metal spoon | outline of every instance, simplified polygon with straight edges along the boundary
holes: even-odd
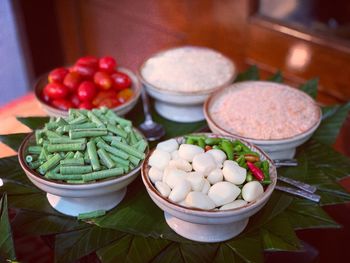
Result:
[[[161,137],[165,135],[165,130],[162,125],[157,123],[153,121],[150,111],[150,106],[147,94],[146,93],[145,89],[142,89],[141,94],[143,105],[143,109],[145,117],[145,120],[139,127],[140,130],[149,141],[154,141],[160,139]]]

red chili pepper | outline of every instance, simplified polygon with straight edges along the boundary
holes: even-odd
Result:
[[[250,170],[254,176],[258,181],[260,181],[264,180],[264,175],[261,169],[256,166],[252,163],[251,162],[247,162],[247,165]]]

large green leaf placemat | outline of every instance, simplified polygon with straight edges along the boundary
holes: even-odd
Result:
[[[18,163],[16,156],[0,159],[0,176],[5,184],[0,189],[2,198],[0,202],[0,259],[16,260],[11,228],[17,233],[25,235],[50,235],[55,238],[55,262],[71,262],[95,252],[98,258],[103,262],[252,262],[263,262],[263,251],[299,251],[301,245],[295,233],[295,229],[318,228],[336,228],[341,227],[322,209],[323,205],[344,203],[350,201],[350,195],[338,184],[339,180],[350,174],[350,160],[331,148],[350,109],[350,103],[323,108],[323,119],[319,128],[311,139],[298,149],[296,157],[299,163],[297,167],[278,169],[279,174],[317,186],[317,194],[322,196],[319,204],[276,191],[272,195],[270,200],[262,210],[251,218],[247,227],[240,235],[228,241],[214,244],[204,244],[187,240],[178,235],[167,226],[161,210],[152,202],[139,178],[128,187],[127,195],[119,205],[102,217],[85,221],[79,221],[75,218],[60,214],[51,208],[44,193],[36,188],[27,178]],[[168,138],[200,130],[206,126],[205,122],[182,124],[168,121],[155,114],[153,118],[165,126]],[[18,148],[25,134],[1,135],[0,139],[14,149]],[[33,118],[18,118],[18,120],[33,129],[42,125],[48,118],[31,117]],[[256,67],[252,67],[239,75],[236,81],[259,79],[259,73]],[[140,102],[128,116],[136,126],[144,119]],[[300,88],[314,98],[317,93],[317,79],[304,83]],[[16,216],[10,225],[7,213],[7,207],[17,210]],[[278,72],[268,80],[279,82],[283,80],[282,73]]]

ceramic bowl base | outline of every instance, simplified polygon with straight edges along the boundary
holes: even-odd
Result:
[[[57,211],[66,215],[73,216],[77,216],[82,213],[90,212],[98,210],[109,210],[113,208],[119,204],[125,196],[126,192],[126,187],[121,190],[104,195],[80,198],[64,197],[51,194],[47,192],[47,198],[51,206]]]
[[[291,159],[295,156],[296,150],[296,148],[292,148],[288,149],[279,151],[273,151],[265,150],[265,151],[270,158],[274,160],[281,159]],[[264,146],[256,145],[259,146],[264,150]]]
[[[203,112],[203,106],[202,104],[192,105],[184,105],[165,103],[161,101],[156,101],[155,104],[155,108],[158,114],[167,119],[172,121],[188,123],[193,122],[201,121],[205,119]]]
[[[201,224],[193,223],[186,221],[180,219],[173,216],[168,213],[164,212],[164,214],[167,224],[178,234],[186,238],[194,241],[203,242],[208,242],[210,243],[219,242],[231,239],[239,234],[244,230],[248,223],[249,219],[245,219],[240,221],[232,222],[228,224]]]

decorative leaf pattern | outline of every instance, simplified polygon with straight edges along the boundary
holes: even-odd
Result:
[[[11,228],[8,215],[7,198],[6,194],[4,194],[0,200],[0,261],[12,260],[16,260],[14,245],[11,230]]]

